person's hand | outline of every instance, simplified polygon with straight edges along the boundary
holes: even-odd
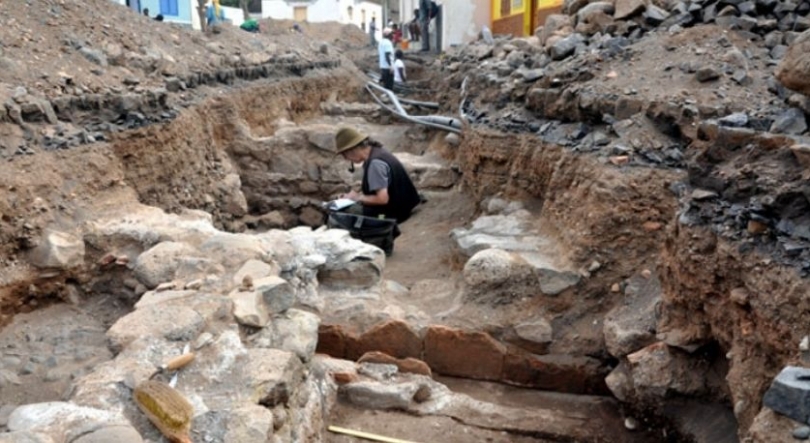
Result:
[[[340,198],[353,200],[354,201],[359,201],[362,194],[359,193],[353,190],[348,193],[342,194],[341,193]]]

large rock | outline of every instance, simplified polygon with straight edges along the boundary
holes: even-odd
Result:
[[[548,348],[553,340],[553,328],[548,320],[541,318],[536,318],[529,321],[518,324],[514,326],[515,334],[517,337],[516,344],[536,354],[544,354],[548,352]]]
[[[695,358],[691,358],[686,352],[670,347],[663,343],[659,342],[644,348],[634,353],[627,355],[627,360],[630,366],[634,387],[637,395],[649,399],[661,399],[671,394],[677,394],[689,396],[699,395],[705,393],[707,384],[703,375],[702,362]]]
[[[771,124],[770,132],[780,134],[799,135],[805,132],[807,128],[806,118],[804,113],[801,109],[791,108],[777,116],[772,125]]]
[[[67,441],[79,434],[82,429],[94,424],[99,425],[103,424],[114,425],[128,425],[126,419],[117,414],[102,410],[80,406],[65,402],[48,402],[25,405],[18,407],[9,417],[7,428],[11,431],[41,432]]]
[[[254,281],[253,284],[257,295],[263,302],[267,310],[272,313],[283,313],[294,305],[296,300],[295,292],[291,285],[281,277],[275,276],[269,276]]]
[[[801,423],[806,423],[810,417],[810,368],[805,368],[793,366],[786,366],[775,378],[763,398],[763,405],[781,414],[789,417]]]
[[[138,309],[116,321],[106,334],[113,348],[119,351],[137,338],[146,336],[161,337],[173,341],[181,340],[188,341],[196,337],[205,325],[205,319],[193,309],[182,306],[174,306],[168,308],[159,304],[154,304]]]
[[[605,14],[610,15],[614,13],[614,6],[612,2],[602,1],[595,1],[585,6],[577,12],[577,16],[578,22],[590,22],[590,18],[595,14],[600,12]]]
[[[459,181],[459,173],[450,167],[445,160],[438,156],[430,153],[420,156],[404,153],[399,153],[396,155],[408,172],[417,188],[421,190],[440,189],[447,189],[452,187]]]
[[[124,425],[117,425],[115,426],[104,426],[89,432],[72,441],[71,443],[108,443],[112,442],[119,443],[143,443],[142,437],[133,427]]]
[[[656,326],[655,309],[661,298],[661,290],[659,281],[654,277],[646,278],[638,275],[631,278],[625,292],[626,296],[619,306],[614,307],[605,317],[603,330],[607,349],[614,357],[622,357],[638,350],[656,341],[655,330]]]
[[[241,339],[237,328],[224,332],[209,345],[195,351],[197,355],[193,364],[184,368],[184,374],[190,376],[199,376],[204,382],[216,386],[222,386],[226,389],[234,389],[232,384],[221,385],[222,380],[235,378],[234,375],[247,366],[245,362],[248,358],[248,352]]]
[[[331,154],[335,152],[335,133],[337,132],[337,128],[332,125],[316,124],[302,128],[305,132],[308,142],[326,153]]]
[[[333,229],[314,231],[305,227],[299,227],[289,231],[291,235],[291,245],[300,257],[304,257],[299,265],[315,271],[320,285],[333,289],[363,289],[371,287],[380,282],[385,262],[385,256],[382,250],[376,247],[352,238],[347,230]]]
[[[585,38],[581,34],[575,33],[558,40],[549,47],[549,56],[554,60],[561,60],[573,54],[576,50],[577,46],[585,42]]]
[[[222,210],[227,213],[237,217],[241,217],[247,214],[248,206],[245,196],[242,191],[242,187],[241,180],[238,174],[232,173],[225,176],[218,186],[219,196]]]
[[[250,338],[254,347],[273,348],[293,352],[304,362],[310,361],[314,355],[318,339],[318,330],[320,323],[320,319],[317,315],[297,309],[289,309],[284,314],[273,317],[269,326]]]
[[[278,265],[272,265],[260,260],[251,259],[244,263],[244,265],[234,274],[233,281],[233,285],[242,285],[244,281],[245,277],[249,277],[252,282],[272,275],[278,275],[280,270]]]
[[[155,372],[155,368],[181,353],[184,343],[172,343],[157,337],[146,336],[133,341],[112,360],[95,365],[92,372],[81,377],[74,381],[73,386],[69,400],[78,405],[107,411],[124,413],[127,408],[134,406],[131,402],[131,388],[139,382],[147,379]],[[194,367],[204,360],[198,359],[193,365],[187,366],[187,369]]]
[[[543,26],[541,34],[538,36],[540,40],[541,45],[545,45],[548,39],[548,38],[564,29],[573,29],[573,20],[571,16],[563,14],[551,14],[546,19],[545,25]]]
[[[183,258],[195,255],[196,252],[194,248],[184,243],[168,241],[159,244],[141,254],[137,259],[135,263],[134,272],[136,278],[149,289],[153,289],[161,283],[167,282],[172,280]]]
[[[534,269],[540,291],[547,295],[556,295],[579,282],[581,276],[572,270],[559,252],[560,249],[552,239],[542,234],[535,224],[533,215],[525,210],[517,210],[508,214],[482,216],[475,220],[469,229],[458,228],[451,231],[451,237],[455,242],[459,252],[463,255],[470,257],[485,249],[495,248],[512,253],[520,257]]]
[[[647,5],[647,0],[616,0],[615,7],[614,18],[618,20],[622,20],[643,12]]]
[[[616,398],[623,402],[628,402],[632,400],[635,394],[635,389],[633,385],[633,379],[626,361],[621,361],[619,365],[611,371],[605,379],[605,382],[608,388]]]
[[[248,360],[245,364],[246,379],[249,384],[250,401],[271,408],[282,404],[286,404],[293,395],[295,390],[301,383],[304,377],[304,367],[299,358],[294,353],[280,350],[258,348],[248,350]]]
[[[165,303],[176,302],[180,302],[184,303],[188,301],[193,297],[199,293],[194,290],[169,290],[161,291],[154,290],[145,292],[135,305],[136,310],[147,306]]]
[[[806,95],[810,95],[810,30],[803,32],[790,46],[786,54],[777,67],[775,75],[780,82],[786,87]]]
[[[463,274],[465,283],[472,287],[500,286],[514,279],[527,279],[533,276],[532,268],[522,257],[497,248],[490,248],[478,252],[469,259],[464,267]]]
[[[219,233],[212,236],[199,246],[200,251],[209,257],[215,257],[224,265],[228,268],[235,268],[252,259],[269,261],[269,246],[263,241],[264,237],[241,234]]]
[[[229,298],[233,301],[233,315],[240,324],[258,328],[262,328],[267,325],[269,318],[269,314],[263,299],[261,293],[256,291],[244,291],[237,289],[229,294]]]
[[[2,443],[55,443],[55,440],[48,435],[43,433],[37,433],[25,431],[18,431],[14,432],[2,433]]]
[[[520,256],[500,249],[492,248],[480,251],[468,260],[463,269],[464,280],[468,288],[465,292],[466,298],[475,301],[496,304],[506,304],[521,298],[534,295],[537,291],[537,278],[534,272],[534,268]]]
[[[84,263],[85,245],[82,239],[70,233],[51,230],[45,233],[38,246],[33,250],[29,261],[35,266],[42,269],[65,270],[75,269],[81,267]]]
[[[340,393],[348,402],[362,408],[383,410],[392,409],[407,410],[410,404],[414,401],[414,397],[419,390],[421,385],[415,382],[395,383],[388,383],[376,381],[362,381],[351,383],[341,386]]]
[[[230,411],[228,415],[227,429],[223,441],[226,442],[262,442],[267,441],[269,435],[271,435],[273,430],[273,413],[264,406],[247,404],[238,407]]]
[[[762,443],[794,443],[798,440],[793,438],[792,433],[798,426],[797,422],[764,406],[754,419],[749,429],[749,434],[753,442]]]
[[[98,217],[86,224],[85,240],[91,245],[100,250],[128,249],[135,245],[143,250],[148,249],[164,241],[192,244],[196,244],[219,232],[214,228],[211,214],[202,211],[186,210],[179,214],[168,214],[159,208],[133,203],[122,206],[118,200],[111,202],[105,202],[106,208],[99,213]]]

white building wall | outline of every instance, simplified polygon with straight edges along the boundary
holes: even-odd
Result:
[[[191,16],[192,28],[196,30],[201,30],[201,24],[198,9],[198,2],[195,0],[189,0],[191,3]]]
[[[226,20],[236,26],[240,26],[244,21],[244,14],[241,8],[227,7],[223,6],[221,7],[224,12]]]
[[[262,18],[283,19],[293,19],[293,8],[290,4],[283,0],[262,0]]]
[[[489,26],[491,14],[489,0],[441,0],[436,2],[442,6],[443,21],[442,38],[442,50],[446,50],[454,45],[466,43],[476,39],[483,26]],[[413,18],[415,9],[419,8],[419,0],[399,0],[399,5],[402,19],[407,25]],[[422,43],[416,43],[417,47]]]
[[[339,2],[335,0],[317,0],[313,3],[299,3],[301,4],[291,3],[292,6],[308,6],[307,16],[309,22],[339,21],[340,19]]]
[[[306,6],[308,21],[313,23],[318,22],[333,21],[346,24],[353,24],[360,27],[363,20],[363,11],[365,11],[365,24],[366,30],[372,16],[377,18],[377,39],[381,39],[382,24],[381,26],[382,8],[380,4],[365,1],[347,0],[317,0],[313,2],[305,2],[289,0],[262,0],[262,17],[265,18],[294,20],[294,6]],[[349,15],[349,6],[353,7],[351,15]]]
[[[366,31],[372,16],[377,18],[377,39],[381,39],[381,33],[383,26],[379,25],[382,15],[382,8],[380,4],[365,1],[347,0],[339,0],[339,18],[334,20],[341,23],[348,24],[353,24],[359,28],[363,28],[363,17],[365,14],[365,27]],[[350,17],[349,13],[349,7],[352,6],[352,12]]]
[[[443,17],[442,26],[442,42],[443,50],[448,49],[452,45],[457,45],[469,42],[475,40],[480,32],[483,26],[489,26],[489,23],[491,14],[488,3],[474,0],[441,0]]]

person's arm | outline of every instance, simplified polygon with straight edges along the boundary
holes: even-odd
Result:
[[[364,205],[368,205],[372,206],[379,205],[386,205],[389,201],[389,197],[388,188],[381,188],[371,195],[364,195],[353,190],[347,194],[340,197],[353,200]]]
[[[392,52],[386,51],[385,54],[385,58],[391,70],[393,71],[393,65],[392,56]]]

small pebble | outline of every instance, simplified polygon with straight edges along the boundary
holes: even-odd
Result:
[[[18,366],[21,362],[21,360],[17,357],[13,356],[3,357],[2,362],[3,366],[8,367],[14,367]]]
[[[52,368],[57,366],[58,365],[58,361],[56,357],[57,356],[49,356],[45,362],[45,366]]]
[[[21,375],[28,375],[33,374],[36,370],[36,365],[33,361],[29,361],[22,367],[19,373]]]
[[[626,429],[631,430],[635,430],[637,429],[639,425],[637,420],[631,417],[627,417],[624,421],[624,425]]]
[[[795,439],[800,440],[807,440],[810,436],[810,427],[806,426],[802,426],[795,429],[794,428],[793,434],[792,434]]]
[[[43,380],[46,382],[54,382],[64,379],[63,375],[59,373],[60,372],[53,370],[55,371],[50,371],[44,376]]]

